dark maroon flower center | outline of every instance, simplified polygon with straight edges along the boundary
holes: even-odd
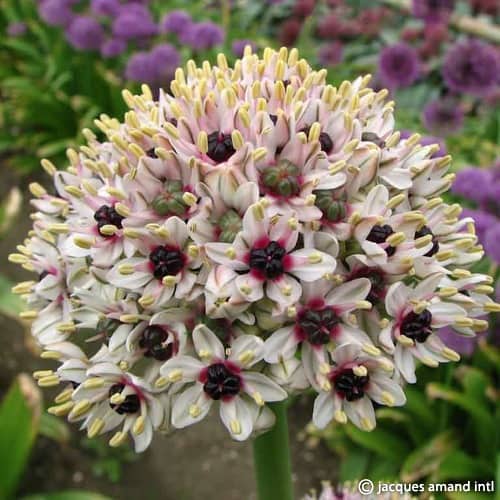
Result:
[[[111,408],[115,411],[120,414],[130,414],[137,413],[140,409],[140,402],[139,397],[135,394],[128,394],[122,403],[118,404],[109,403]],[[119,383],[114,385],[110,387],[108,395],[111,398],[114,394],[121,393],[125,386]]]
[[[146,155],[150,158],[156,159],[159,157],[156,155],[155,148],[149,148],[151,149],[147,150]]]
[[[185,264],[185,257],[183,253],[177,249],[167,246],[158,246],[150,253],[149,258],[154,266],[153,273],[156,279],[161,279],[166,276],[175,276],[182,270]]]
[[[101,235],[105,237],[109,237],[109,235],[102,234],[100,230],[105,225],[113,225],[120,229],[122,228],[122,222],[124,217],[117,213],[113,206],[102,205],[94,214],[94,218],[97,222],[98,231]]]
[[[385,224],[386,225],[375,225],[371,230],[366,239],[369,241],[379,244],[384,243],[388,237],[394,233],[393,229],[389,225]],[[395,247],[389,245],[385,249],[388,256],[392,256],[396,251]]]
[[[249,265],[251,269],[254,269],[264,274],[269,279],[274,279],[282,275],[284,271],[283,259],[286,255],[286,251],[277,241],[272,241],[264,248],[251,249],[250,256]]]
[[[225,134],[219,131],[215,131],[208,135],[208,147],[207,156],[217,163],[221,163],[227,161],[235,152],[230,134]]]
[[[333,145],[334,147],[333,141],[329,135],[325,132],[321,132],[319,137],[319,141],[321,146],[321,150],[328,154],[333,150]],[[310,128],[311,127],[307,126],[302,129],[299,131],[303,132],[307,135],[309,134]]]
[[[241,386],[241,380],[239,376],[231,371],[222,363],[217,363],[208,366],[206,375],[207,379],[203,386],[205,392],[211,399],[218,400],[227,396],[234,396],[239,393]]]
[[[322,345],[327,344],[330,340],[331,334],[340,321],[337,315],[331,308],[328,307],[320,310],[308,310],[299,314],[297,323],[301,331],[309,342],[314,345]]]
[[[167,340],[168,336],[167,332],[159,326],[155,325],[151,325],[145,329],[139,342],[139,346],[143,349],[145,349],[144,356],[147,357],[151,357],[159,361],[166,361],[172,356],[173,350],[173,344],[171,343],[164,345],[164,342]]]
[[[432,316],[431,312],[426,309],[420,313],[416,313],[412,311],[405,316],[401,324],[400,330],[402,334],[419,343],[425,342],[432,332],[431,326]]]
[[[381,148],[385,148],[385,141],[382,139],[376,134],[372,132],[363,132],[361,137],[362,141],[369,142],[371,142],[375,144]]]
[[[415,239],[429,235],[433,236],[432,237],[432,241],[433,245],[431,249],[425,254],[425,256],[430,257],[437,253],[439,250],[439,243],[436,237],[428,226],[423,226],[422,228],[415,232]]]
[[[364,396],[369,380],[369,375],[361,376],[356,375],[353,370],[350,368],[343,370],[334,376],[333,383],[334,387],[338,395],[350,402],[358,400]]]

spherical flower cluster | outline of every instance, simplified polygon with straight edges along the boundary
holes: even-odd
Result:
[[[452,190],[475,204],[477,208],[464,210],[464,215],[475,217],[477,234],[480,242],[483,246],[487,256],[491,258],[495,263],[500,264],[500,172],[500,159],[493,165],[487,169],[476,168],[472,167],[464,169],[458,172],[457,177],[453,185]]]
[[[432,158],[436,146],[422,146],[416,133],[403,141],[394,129],[393,104],[386,101],[387,92],[368,89],[369,76],[336,87],[326,84],[326,70],[313,71],[295,49],[265,50],[262,59],[248,51],[231,68],[221,53],[215,66],[188,61],[186,71],[177,69],[169,93],[161,91],[157,102],[146,85],[139,96],[123,92],[129,109],[122,123],[103,114],[96,123],[105,137],[102,141],[86,129],[87,145],[68,151],[69,166],[61,171],[45,160],[43,165],[53,177],[55,192],[33,183],[33,230],[10,260],[36,273],[36,279],[18,284],[14,291],[26,297],[29,307],[22,317],[32,320],[32,334],[43,350],[42,357],[59,361],[59,368],[34,373],[40,386],[63,386],[50,412],[78,423],[91,437],[113,431],[110,444],[118,447],[131,434],[138,452],[147,448],[154,433],[199,423],[214,406],[232,438],[242,440],[273,425],[274,415],[267,403],[285,399],[288,394],[310,388],[316,393],[312,418],[317,426],[350,421],[366,431],[375,428],[374,404],[391,406],[405,404],[404,382],[414,383],[416,362],[432,366],[460,358],[437,337],[436,330],[451,324],[460,335],[472,336],[487,325],[477,317],[500,308],[489,297],[491,278],[466,270],[482,256],[471,218],[459,220],[460,206],[446,204],[440,195],[450,187],[454,175],[447,173],[450,157]]]
[[[414,83],[420,75],[421,67],[418,55],[414,49],[409,45],[402,42],[386,47],[381,51],[379,61],[379,77],[383,85],[391,89],[395,89],[408,86]]]
[[[422,120],[426,128],[432,132],[444,136],[458,132],[462,128],[464,119],[464,113],[459,104],[453,100],[437,99],[427,103],[423,110],[422,116]]]
[[[497,51],[493,46],[475,39],[457,42],[449,49],[444,58],[442,69],[442,73],[444,82],[449,89],[455,92],[470,94],[476,96],[483,97],[493,92],[498,87],[499,83],[498,76],[500,72],[500,57]]]
[[[436,23],[443,23],[447,22],[453,11],[455,2],[454,0],[412,0],[412,11],[414,16],[425,21],[427,23],[433,24]]]

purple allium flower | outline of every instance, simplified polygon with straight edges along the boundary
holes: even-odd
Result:
[[[442,73],[445,83],[450,90],[457,92],[461,92],[477,96],[485,96],[495,89],[498,84],[498,75],[500,72],[500,59],[494,47],[478,40],[473,39],[466,41],[458,42],[450,48],[445,56],[442,68]]]
[[[495,218],[495,221],[492,226],[489,227],[481,241],[484,247],[486,254],[494,261],[498,264],[500,264],[500,218]]]
[[[103,28],[98,21],[93,18],[86,16],[78,16],[71,23],[66,32],[66,37],[71,46],[79,50],[96,50],[101,46],[104,36]]]
[[[182,31],[188,29],[186,28],[192,24],[192,19],[189,13],[185,11],[181,10],[175,10],[166,14],[163,18],[160,24],[160,28],[163,33],[171,33],[179,35]]]
[[[71,9],[67,1],[63,0],[46,0],[39,4],[38,10],[40,17],[48,24],[52,26],[68,26],[74,18],[74,14]]]
[[[439,330],[438,334],[440,338],[445,344],[448,347],[454,350],[460,354],[467,356],[471,356],[475,350],[479,339],[479,334],[474,337],[468,337],[457,334],[457,332],[450,327],[446,327]]]
[[[257,46],[253,41],[245,39],[240,39],[242,40],[235,40],[232,44],[232,53],[238,57],[242,57],[243,56],[245,47],[249,45],[250,46],[251,46],[253,51],[254,50],[258,47]]]
[[[150,52],[138,52],[133,54],[128,61],[125,71],[126,78],[143,83],[153,84],[156,80],[157,73],[158,72]]]
[[[109,39],[102,44],[100,48],[101,55],[105,58],[110,58],[115,57],[121,54],[126,50],[127,46],[126,41],[119,39]]]
[[[126,40],[140,38],[145,38],[157,35],[158,29],[149,10],[145,6],[138,4],[129,4],[123,6],[117,18],[114,20],[112,28],[113,35]]]
[[[441,135],[448,135],[459,131],[463,127],[464,114],[459,104],[448,100],[441,100],[430,101],[425,107],[423,111],[422,118],[425,127],[432,132]]]
[[[27,29],[26,23],[22,22],[13,22],[8,24],[6,31],[8,35],[12,37],[16,37],[21,36],[26,33]]]
[[[223,29],[218,25],[210,21],[205,21],[207,22],[195,23],[191,25],[184,31],[180,35],[180,40],[196,50],[210,49],[217,45],[221,44],[224,40],[225,35]]]
[[[115,16],[120,12],[121,5],[119,0],[92,0],[90,8],[91,8],[92,12],[98,15],[107,16]]]
[[[414,16],[425,21],[427,23],[442,23],[447,22],[454,8],[454,0],[412,0],[412,11]]]
[[[457,174],[451,190],[453,192],[478,203],[482,203],[486,198],[490,188],[490,184],[492,181],[490,172],[488,170],[473,167],[460,170]]]
[[[420,62],[416,51],[410,46],[404,43],[398,43],[384,48],[381,52],[379,60],[379,72],[380,78],[383,84],[390,88],[397,88],[409,86],[416,81],[420,73]]]
[[[167,43],[163,43],[154,47],[150,54],[152,60],[157,73],[156,76],[156,81],[161,84],[164,84],[171,80],[174,74],[176,68],[180,65],[181,59],[180,55],[176,48],[172,45]]]
[[[485,211],[481,210],[467,209],[463,209],[463,210],[460,216],[461,218],[470,217],[474,219],[475,225],[476,233],[480,242],[484,244],[485,239],[490,229],[491,228],[498,224],[498,219],[493,215]]]
[[[339,41],[335,41],[322,46],[318,52],[318,59],[320,63],[324,66],[334,66],[342,61],[343,51],[343,46]]]

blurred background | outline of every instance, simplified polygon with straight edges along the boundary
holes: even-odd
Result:
[[[17,317],[23,305],[10,291],[13,284],[27,277],[6,259],[30,228],[29,183],[46,181],[39,159],[48,158],[61,168],[66,164],[65,149],[83,144],[82,129],[94,129],[93,120],[101,113],[121,118],[125,109],[120,89],[136,90],[145,81],[154,90],[168,87],[176,67],[190,59],[214,61],[217,53],[223,50],[231,61],[242,55],[245,44],[259,50],[265,47],[296,46],[312,66],[328,68],[328,82],[335,85],[364,73],[373,74],[372,87],[389,89],[396,104],[397,127],[405,134],[421,133],[424,141],[441,145],[436,155],[453,154],[456,180],[447,200],[461,202],[464,214],[476,218],[478,236],[486,254],[476,270],[493,275],[499,301],[500,217],[500,0],[127,0],[0,0],[0,311],[2,323],[0,341],[0,498],[27,498],[40,500],[155,499],[175,500],[204,498],[224,500],[255,498],[251,444],[231,442],[216,418],[155,441],[150,449],[139,457],[126,447],[111,449],[104,440],[90,439],[44,411],[49,404],[50,390],[42,396],[28,374],[42,366],[27,326]],[[366,434],[349,425],[331,427],[319,433],[309,423],[312,399],[306,395],[294,400],[290,408],[291,439],[297,498],[327,479],[336,484],[363,478],[411,482],[495,481],[500,487],[500,391],[500,319],[490,317],[490,329],[474,339],[461,340],[444,330],[439,333],[464,357],[462,363],[419,368],[418,384],[407,388],[408,403],[404,408],[378,408],[378,428]],[[494,494],[454,494],[442,498],[494,498]]]

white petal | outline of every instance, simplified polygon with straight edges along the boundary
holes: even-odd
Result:
[[[404,309],[408,304],[408,290],[406,286],[401,282],[397,282],[390,286],[385,299],[386,308],[389,314],[394,318],[398,318],[399,315]]]
[[[332,355],[332,358],[337,365],[342,365],[351,361],[354,361],[361,353],[361,346],[357,344],[350,343],[346,343],[339,346],[335,349]]]
[[[240,358],[242,356],[248,356],[251,352],[251,359],[242,365],[246,367],[249,367],[260,361],[264,355],[264,342],[260,337],[244,334],[234,340],[231,345],[231,353],[228,359],[239,365],[243,364]]]
[[[371,284],[369,278],[359,278],[342,284],[331,291],[325,298],[326,303],[330,305],[339,307],[343,313],[355,308],[356,302],[363,300],[366,298],[371,288]],[[344,305],[348,307],[344,311]]]
[[[225,354],[224,347],[220,340],[217,337],[206,325],[200,324],[193,330],[193,341],[197,354],[203,359],[213,360],[214,359],[221,360],[225,359]]]
[[[178,355],[173,357],[164,363],[160,369],[161,375],[167,378],[174,372],[180,371],[182,376],[181,380],[184,382],[188,382],[197,380],[200,373],[206,366],[200,361],[190,356],[182,355]]]
[[[313,421],[314,425],[320,429],[325,428],[328,424],[333,419],[335,411],[335,407],[333,399],[333,395],[329,392],[321,392],[316,398],[314,402],[313,411]]]
[[[308,282],[314,281],[322,278],[325,274],[333,272],[336,266],[336,261],[332,256],[314,249],[300,249],[289,254],[293,261],[290,273],[302,280]],[[311,263],[310,258],[316,255],[321,259],[319,262]]]
[[[201,421],[207,414],[212,404],[212,400],[206,396],[203,390],[203,386],[200,382],[188,388],[174,398],[172,410],[172,425],[177,428],[183,428]]]
[[[244,385],[245,390],[252,398],[257,391],[264,401],[272,402],[276,401],[280,401],[287,398],[287,392],[284,390],[276,383],[261,373],[247,371],[243,373]]]
[[[265,360],[269,363],[278,363],[282,359],[288,359],[294,356],[298,344],[298,340],[294,333],[294,326],[288,326],[279,329],[272,334],[265,342]]]
[[[220,416],[223,423],[230,433],[232,438],[238,441],[246,440],[251,434],[253,427],[252,415],[247,405],[248,403],[243,400],[237,396],[228,402],[220,401]]]

